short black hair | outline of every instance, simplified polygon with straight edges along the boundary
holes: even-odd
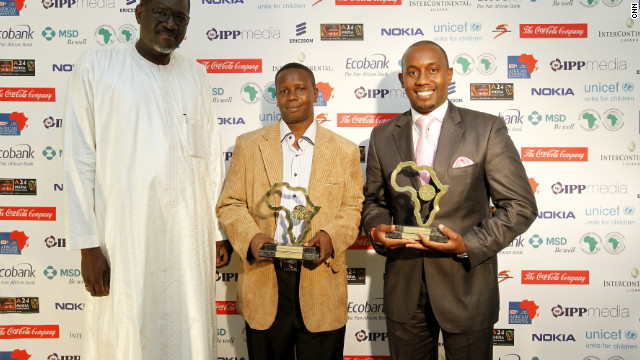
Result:
[[[427,40],[423,40],[416,42],[408,47],[403,54],[401,67],[405,66],[404,65],[404,58],[408,50],[414,47],[427,45],[437,47],[443,55],[448,68],[450,66],[448,56],[446,52],[440,45],[433,41]]]
[[[277,71],[276,75],[275,76],[274,81],[277,86],[277,79],[280,74],[285,71],[291,69],[299,69],[305,71],[308,75],[312,83],[312,85],[315,89],[316,84],[315,77],[311,69],[302,64],[293,62],[285,65]]]

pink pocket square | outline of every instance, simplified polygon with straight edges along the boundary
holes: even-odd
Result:
[[[457,158],[452,167],[455,168],[457,168],[466,167],[474,164],[474,162],[468,158],[463,156],[458,158]]]

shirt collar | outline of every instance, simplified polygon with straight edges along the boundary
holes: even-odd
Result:
[[[448,108],[448,101],[445,101],[444,103],[435,109],[430,113],[428,114],[433,116],[442,124],[443,120]],[[411,109],[411,114],[414,125],[415,125],[416,121],[416,119],[422,115],[412,108]]]
[[[317,131],[317,123],[314,119],[301,138],[307,141],[313,145],[315,144],[316,135]],[[280,136],[281,142],[285,140],[286,136],[292,133],[292,132],[286,123],[282,120],[280,120]]]

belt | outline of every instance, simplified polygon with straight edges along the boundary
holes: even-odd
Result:
[[[274,262],[276,270],[287,272],[295,272],[299,271],[301,262],[297,260],[281,259],[276,259]]]

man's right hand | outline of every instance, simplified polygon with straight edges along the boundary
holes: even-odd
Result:
[[[109,295],[110,283],[110,267],[100,247],[95,247],[93,248],[81,249],[81,268],[83,280],[84,280],[85,288],[92,296],[97,297]]]
[[[390,239],[386,237],[386,233],[389,232],[395,231],[395,225],[380,224],[374,228],[372,234],[374,241],[385,246],[390,249],[394,249],[404,247],[408,244],[412,244],[417,242],[415,240],[403,239]]]
[[[277,244],[277,242],[263,233],[257,233],[252,239],[250,244],[250,248],[251,254],[256,261],[261,261],[272,262],[273,258],[260,257],[259,252],[265,243]]]

